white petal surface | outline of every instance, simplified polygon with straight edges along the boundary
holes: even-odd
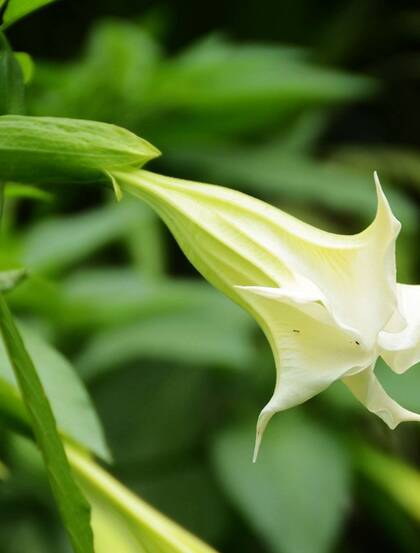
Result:
[[[375,375],[372,366],[354,375],[343,378],[343,381],[359,401],[371,412],[379,416],[392,430],[400,423],[406,421],[420,421],[420,415],[410,411],[402,407],[387,394]]]
[[[271,399],[261,412],[257,427],[256,456],[265,427],[273,414],[304,402],[325,389],[334,381],[355,370],[359,370],[372,362],[372,353],[364,348],[349,332],[338,327],[325,308],[310,291],[306,293],[290,289],[286,295],[285,289],[246,287],[239,290],[246,297],[269,340],[274,353],[277,371],[275,390]]]
[[[129,174],[114,174],[122,187],[149,202],[165,220],[190,260],[209,281],[237,300],[233,292],[234,285],[279,287],[297,284],[301,276],[310,281],[321,291],[330,311],[342,327],[352,328],[367,347],[374,347],[379,331],[383,329],[394,312],[396,304],[395,273],[395,242],[400,226],[391,211],[376,177],[378,204],[375,220],[365,231],[353,236],[336,235],[315,228],[259,200],[230,189],[171,178],[140,170]]]
[[[389,366],[397,373],[401,374],[412,366],[420,361],[420,286],[416,285],[411,285],[397,284],[398,309],[406,322],[406,326],[401,332],[389,332],[387,327],[379,336],[379,343],[381,355]]]
[[[205,278],[247,309],[261,325],[271,345],[276,360],[277,376],[273,397],[261,413],[258,424],[256,452],[264,429],[273,413],[301,403],[314,396],[339,378],[348,377],[348,384],[363,402],[391,425],[414,415],[402,409],[386,395],[371,372],[351,377],[373,363],[378,353],[378,336],[385,327],[389,333],[401,332],[405,323],[398,309],[395,258],[395,242],[401,226],[393,215],[376,176],[377,212],[373,222],[364,232],[350,236],[336,235],[315,228],[259,200],[230,189],[171,178],[140,170],[127,174],[114,173],[115,177],[123,188],[147,201],[165,221],[186,255]]]

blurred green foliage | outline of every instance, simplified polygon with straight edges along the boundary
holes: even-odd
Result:
[[[362,553],[380,548],[385,553],[419,551],[420,429],[410,424],[393,432],[363,410],[339,383],[303,407],[276,416],[268,429],[258,464],[251,464],[255,418],[273,391],[274,367],[270,351],[250,318],[195,275],[153,213],[146,207],[125,198],[117,205],[106,190],[71,187],[35,189],[15,183],[7,185],[2,224],[0,269],[28,268],[29,277],[8,296],[35,344],[43,337],[69,357],[88,387],[104,427],[115,462],[111,470],[131,488],[224,553]],[[356,232],[371,221],[376,206],[372,174],[377,169],[395,212],[404,225],[397,252],[400,281],[419,282],[418,238],[420,167],[416,86],[420,75],[418,53],[420,12],[402,4],[378,11],[378,2],[314,2],[260,5],[258,15],[232,3],[236,24],[229,29],[249,40],[232,40],[222,31],[233,19],[222,11],[207,29],[201,19],[196,26],[212,32],[203,36],[175,9],[138,13],[138,17],[103,19],[102,15],[141,12],[138,3],[127,0],[112,11],[107,1],[79,9],[93,21],[82,45],[78,32],[66,47],[67,59],[58,59],[51,44],[33,62],[26,55],[13,55],[7,43],[0,44],[0,111],[21,111],[7,100],[10,86],[20,89],[27,80],[26,114],[93,119],[124,126],[154,143],[166,154],[152,168],[173,175],[226,185],[256,195],[322,228],[343,233]],[[0,540],[2,553],[63,553],[67,551],[42,471],[21,442],[1,426],[0,460],[4,462],[0,470]],[[40,352],[39,368],[52,381],[47,390],[57,418],[64,431],[103,456],[106,450],[95,421],[72,411],[79,392],[63,359]],[[397,379],[384,364],[377,369],[382,381],[406,407],[420,411],[420,372],[415,369]],[[62,21],[59,14],[75,8],[63,1],[33,19],[50,38],[60,27],[66,38],[77,20]],[[40,31],[24,21],[9,36],[18,49],[39,52]],[[183,48],[173,46],[178,25]],[[371,28],[373,13],[381,31]],[[181,5],[196,10],[190,1]],[[60,380],[53,379],[59,365]]]

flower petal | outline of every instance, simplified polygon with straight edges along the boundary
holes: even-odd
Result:
[[[367,347],[373,347],[379,334],[396,309],[395,270],[395,241],[401,226],[393,215],[376,176],[378,206],[375,220],[364,232],[351,236],[336,235],[315,228],[261,201],[239,192],[221,187],[186,181],[139,170],[128,173],[113,173],[123,188],[149,202],[165,220],[189,259],[208,280],[243,305],[243,298],[234,291],[234,285],[279,287],[297,284],[302,277],[310,281],[321,291],[330,311],[341,326],[351,329]]]
[[[394,330],[400,330],[402,322],[397,310],[395,254],[395,241],[401,226],[393,215],[376,176],[378,206],[374,221],[364,232],[351,236],[336,235],[314,228],[259,200],[230,189],[171,178],[141,170],[126,173],[114,172],[114,176],[124,189],[145,200],[156,210],[166,223],[186,255],[204,277],[248,310],[261,325],[271,345],[276,363],[277,377],[274,395],[262,412],[257,427],[256,453],[264,430],[273,413],[303,402],[326,388],[335,380],[354,373],[372,364],[376,356],[378,334],[393,318]]]
[[[354,375],[343,378],[343,381],[359,401],[371,412],[379,416],[392,430],[400,423],[406,421],[420,421],[420,414],[412,412],[402,407],[387,394],[378,380],[374,373],[373,365]]]
[[[379,336],[379,342],[381,355],[389,366],[397,373],[401,374],[412,366],[420,361],[420,285],[413,285],[397,284],[398,309],[406,322],[406,326],[401,332],[389,332],[387,327]]]
[[[258,422],[255,453],[256,457],[264,430],[273,414],[304,402],[325,389],[334,381],[355,370],[359,370],[372,362],[372,353],[366,349],[345,329],[338,327],[324,306],[317,299],[313,290],[290,290],[261,287],[240,287],[239,292],[245,296],[265,332],[273,350],[277,371],[275,390],[271,399],[261,412]]]

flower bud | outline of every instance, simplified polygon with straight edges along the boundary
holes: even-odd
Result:
[[[113,180],[109,172],[115,170],[126,170],[130,168],[140,168],[148,161],[160,155],[159,151],[149,143],[129,131],[110,124],[81,120],[59,118],[6,115],[0,117],[0,180],[36,184],[47,184],[87,183]]]

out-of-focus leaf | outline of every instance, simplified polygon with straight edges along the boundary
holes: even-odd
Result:
[[[7,183],[7,185],[5,188],[5,198],[19,198],[21,199],[26,198],[30,199],[49,203],[53,201],[53,195],[39,188],[33,186],[16,183]]]
[[[48,400],[31,358],[27,351],[4,298],[0,295],[0,327],[6,351],[13,369],[25,405],[29,414],[29,419],[39,447],[43,456],[51,487],[55,497],[65,526],[74,549],[75,553],[94,553],[92,530],[90,524],[90,507],[73,479],[70,467],[60,438],[57,431],[55,419]]]
[[[192,465],[190,459],[186,457],[181,466],[167,470],[159,470],[151,476],[142,477],[141,471],[137,469],[131,471],[132,478],[124,471],[124,481],[129,480],[130,488],[166,514],[207,541],[217,543],[221,540],[232,517],[219,488],[215,482],[212,474],[204,466]]]
[[[92,393],[103,423],[107,429],[107,436],[117,463],[154,463],[159,459],[170,458],[190,449],[195,444],[200,441],[208,420],[206,401],[210,376],[207,371],[189,367],[176,367],[142,363],[142,364],[121,370],[117,373],[106,375],[93,386]]]
[[[366,145],[362,146],[349,146],[343,147],[334,152],[333,156],[338,162],[365,170],[373,167],[392,181],[396,181],[400,183],[405,187],[411,186],[415,189],[420,190],[420,155],[418,151],[407,148],[400,148],[389,146],[372,146]]]
[[[42,316],[47,316],[59,329],[96,330],[124,325],[158,316],[175,315],[186,317],[187,313],[209,312],[220,316],[218,326],[233,334],[248,340],[248,332],[255,327],[252,319],[241,309],[206,283],[195,279],[151,279],[136,270],[125,268],[104,267],[104,268],[77,271],[59,283],[55,283],[35,274],[30,274],[25,282],[10,293],[10,302],[20,310],[29,310]],[[237,339],[232,336],[233,341],[237,344]],[[248,343],[249,352],[252,346]]]
[[[130,224],[134,224],[143,213],[141,209],[137,210],[132,202],[123,202],[117,205],[106,206],[80,215],[42,220],[30,229],[24,238],[22,249],[22,258],[27,266],[43,271],[57,271],[83,259],[103,246],[129,232]]]
[[[419,392],[420,388],[420,364],[418,364],[405,373],[400,375],[393,372],[390,368],[386,366],[385,362],[380,358],[377,363],[375,370],[384,388],[393,394],[394,399],[408,409],[416,410],[420,410],[420,396]]]
[[[0,292],[6,292],[12,289],[20,283],[26,276],[26,269],[15,269],[17,270],[0,271]]]
[[[20,66],[23,76],[24,84],[28,84],[32,79],[34,72],[35,66],[32,57],[28,53],[24,52],[15,52],[14,55]]]
[[[71,465],[81,487],[88,497],[92,507],[92,524],[94,533],[95,553],[192,553],[214,553],[216,552],[130,492],[102,469],[89,457],[68,443],[66,449]],[[14,486],[17,502],[23,491],[25,498],[26,512],[30,515],[29,520],[25,517],[25,526],[36,520],[43,546],[39,551],[43,553],[62,553],[69,551],[65,544],[58,543],[59,534],[52,531],[52,521],[46,508],[50,505],[42,500],[46,483],[45,472],[39,452],[31,441],[21,438],[13,437],[12,459],[13,471],[10,487]],[[15,496],[9,493],[9,497],[2,498],[0,493],[0,509],[4,509],[3,516],[0,521],[0,531],[6,538],[6,543],[2,542],[2,546],[6,546],[7,553],[21,553],[32,548],[21,548],[28,542],[20,532],[14,541],[10,539],[12,535],[8,530],[16,527],[12,501]],[[40,509],[41,503],[46,510]],[[8,549],[14,544],[15,548]]]
[[[65,66],[41,66],[37,73],[38,93],[32,101],[32,109],[34,113],[87,118],[113,122],[139,130],[163,147],[212,141],[243,132],[255,132],[266,128],[278,130],[279,122],[311,106],[315,107],[333,102],[350,101],[370,94],[375,87],[372,81],[363,77],[354,76],[320,66],[310,60],[307,54],[295,48],[260,44],[242,45],[233,44],[222,38],[213,36],[202,40],[174,58],[161,61],[156,45],[143,29],[127,23],[111,21],[97,25],[94,29],[85,56],[77,63]],[[89,101],[96,96],[97,102]]]
[[[387,494],[409,514],[417,520],[420,520],[420,473],[414,468],[397,458],[391,456],[373,448],[367,444],[359,443],[355,445],[355,463],[360,472],[382,488]]]
[[[413,367],[405,373],[400,375],[393,372],[385,363],[382,358],[378,358],[375,368],[375,373],[386,391],[393,394],[393,396],[398,403],[411,410],[420,410],[420,398],[418,392],[420,388],[420,364]],[[341,413],[353,416],[369,417],[370,416],[359,401],[358,402],[340,380],[323,392],[321,399],[327,401],[332,407],[341,411]]]
[[[88,458],[83,456],[73,448],[68,448],[69,457],[81,484],[92,505],[92,522],[95,535],[95,553],[108,553],[113,550],[122,553],[217,553],[213,549],[154,509],[134,495]]]
[[[109,454],[98,419],[87,393],[70,365],[64,357],[25,327],[21,326],[20,330],[26,347],[37,369],[42,385],[49,400],[60,431],[72,440],[80,444],[105,459],[109,459]],[[19,408],[19,394],[15,376],[2,341],[0,341],[0,411],[5,411],[5,415],[10,418],[25,416]]]
[[[56,0],[7,0],[4,2],[5,8],[3,13],[2,22],[1,28],[4,29],[8,27],[29,14],[34,11],[55,1]]]
[[[126,235],[126,242],[135,266],[142,271],[144,275],[150,278],[161,278],[165,270],[167,262],[166,255],[166,246],[161,222],[151,207],[144,203],[143,204],[137,203],[138,206],[142,205],[143,211],[139,210],[138,217],[135,223],[131,224]]]
[[[375,211],[376,199],[372,176],[364,175],[344,168],[332,163],[318,163],[306,157],[282,153],[281,148],[268,145],[258,149],[235,148],[212,151],[203,151],[175,152],[172,157],[173,161],[205,174],[212,181],[259,194],[283,198],[298,203],[324,206],[339,213],[345,213],[365,219],[372,219]],[[407,230],[414,231],[417,227],[417,210],[407,198],[396,190],[386,191],[394,211]]]
[[[9,473],[8,469],[6,465],[0,461],[0,480],[4,480],[8,477]]]
[[[24,97],[24,79],[20,64],[11,49],[5,38],[0,31],[0,115],[12,113],[20,113],[23,111]]]
[[[152,36],[144,29],[133,23],[116,19],[99,21],[94,25],[81,61],[66,66],[40,64],[35,79],[37,86],[37,93],[31,100],[34,113],[73,117],[81,117],[115,123],[133,128],[133,123],[142,118],[144,110],[153,91],[152,86],[155,72],[160,60],[159,48]],[[91,101],[92,96],[96,98],[96,102]]]
[[[207,305],[197,309],[185,310],[175,313],[152,317],[130,325],[95,334],[78,360],[78,365],[85,378],[92,378],[105,371],[114,370],[139,359],[148,359],[208,366],[215,366],[244,369],[254,353],[250,343],[250,326],[247,324],[239,326],[239,321],[228,302],[225,310]],[[233,311],[234,318],[229,321],[229,315]]]
[[[34,513],[30,513],[26,510],[17,517],[14,512],[10,512],[10,503],[4,510],[7,516],[3,516],[0,522],[0,530],[2,537],[2,546],[6,553],[21,553],[27,551],[33,553],[64,553],[63,551],[59,551],[51,545],[47,537],[48,535],[46,529],[41,527],[42,523],[41,517]]]
[[[216,441],[214,449],[215,466],[220,479],[233,502],[274,553],[324,553],[330,550],[337,538],[348,507],[349,495],[349,468],[345,453],[337,440],[322,427],[294,413],[280,413],[272,422],[272,427],[268,429],[259,458],[255,466],[251,463],[252,449],[255,431],[255,424],[235,427],[224,432]]]
[[[290,101],[295,105],[301,103],[341,100],[362,96],[372,90],[372,82],[367,79],[348,75],[318,66],[309,60],[307,55],[294,49],[284,47],[261,45],[235,45],[222,38],[213,36],[194,45],[176,59],[170,62],[160,76],[160,84],[157,88],[158,99],[163,103],[179,106],[186,105],[189,109],[220,106],[238,108],[240,104],[245,104],[250,110],[261,107],[266,101],[275,106]]]

